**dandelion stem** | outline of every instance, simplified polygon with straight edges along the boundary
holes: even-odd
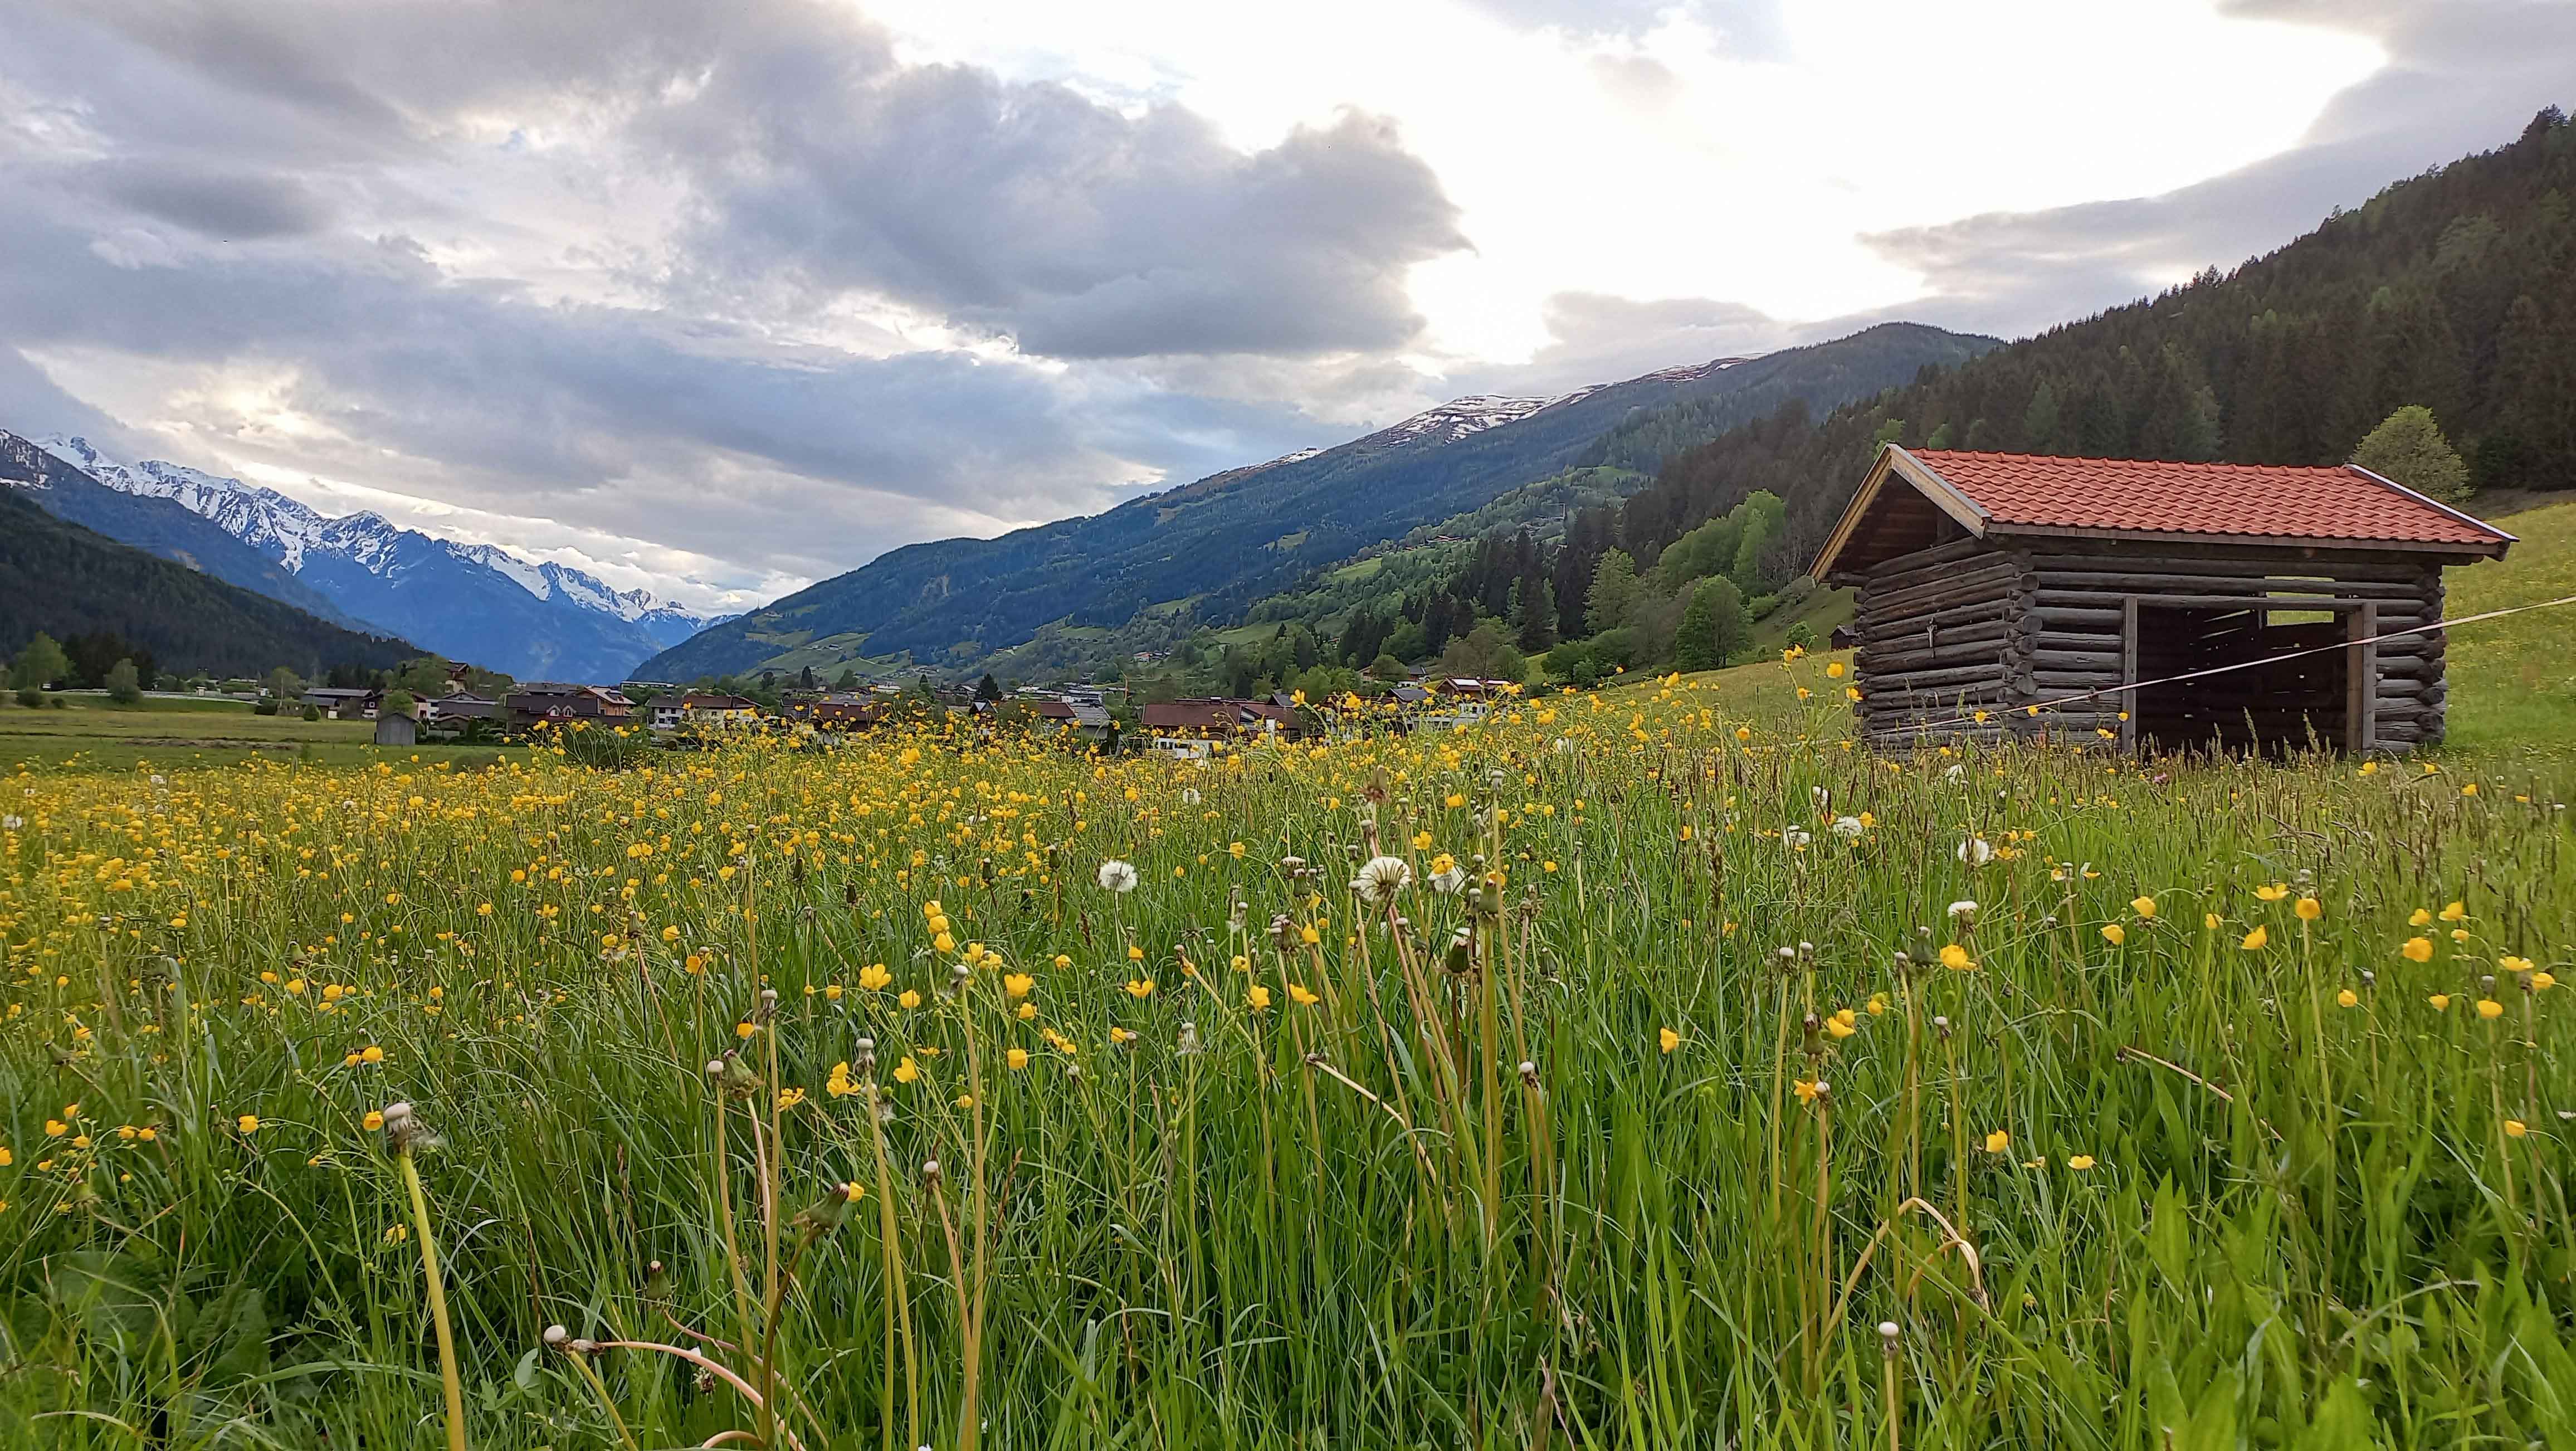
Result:
[[[460,1373],[424,1186],[411,1153],[398,1151],[396,1158],[410,1198],[415,1232],[423,1259],[427,1299],[440,1357],[441,1379],[445,1402],[448,1451],[465,1451],[468,1445]]]

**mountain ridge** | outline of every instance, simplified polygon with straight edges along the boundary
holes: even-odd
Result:
[[[0,434],[0,471],[10,486],[0,488],[0,653],[13,653],[40,631],[61,639],[105,630],[152,654],[161,667],[256,677],[281,664],[313,678],[332,665],[391,668],[422,652],[404,639],[353,631],[183,562],[121,542],[42,506],[40,496],[98,484],[69,464],[13,435]]]
[[[1086,516],[1041,524],[990,539],[948,539],[909,545],[691,638],[639,667],[653,678],[685,680],[762,668],[763,662],[828,640],[841,659],[899,657],[958,670],[1027,640],[1051,623],[1115,628],[1147,611],[1190,609],[1211,620],[1231,619],[1255,600],[1319,569],[1566,468],[1604,432],[1642,409],[1777,382],[1825,407],[1895,385],[1932,366],[1963,361],[2000,343],[1917,324],[1891,323],[1842,339],[1751,359],[1718,358],[1538,399],[1471,394],[1334,446],[1217,473]]]
[[[492,544],[470,544],[398,526],[370,509],[332,517],[275,490],[163,460],[120,461],[79,436],[51,435],[34,442],[53,456],[119,494],[168,502],[210,523],[283,569],[291,581],[346,616],[397,632],[441,654],[525,678],[561,675],[602,682],[624,679],[641,660],[729,616],[704,615],[641,590],[617,591],[588,573],[560,563],[530,561]]]

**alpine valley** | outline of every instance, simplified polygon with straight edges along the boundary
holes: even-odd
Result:
[[[518,677],[615,683],[634,674],[638,663],[721,620],[638,590],[620,592],[576,567],[528,561],[494,546],[459,542],[396,526],[373,512],[331,517],[274,490],[157,459],[128,463],[108,456],[82,437],[47,436],[36,444],[101,487],[94,493],[78,484],[29,491],[29,497],[60,517],[353,628],[402,637],[438,654]]]
[[[1004,662],[1021,669],[1041,665],[1023,647],[1078,639],[1072,654],[1045,649],[1047,668],[1164,643],[1201,626],[1234,624],[1253,603],[1372,549],[1470,517],[1516,493],[1561,511],[1568,498],[1621,497],[1650,481],[1662,454],[1797,404],[1822,413],[1982,355],[2000,342],[1911,323],[1886,323],[1834,341],[1749,358],[1724,358],[1542,398],[1467,396],[1335,447],[1307,450],[1131,500],[1098,515],[1054,521],[989,539],[951,539],[907,546],[704,632],[643,664],[641,675],[674,681],[762,672],[912,665],[956,672]]]

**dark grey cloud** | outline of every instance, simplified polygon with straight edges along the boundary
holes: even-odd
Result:
[[[1422,327],[1403,290],[1410,265],[1468,245],[1437,180],[1384,121],[1352,114],[1248,156],[1229,147],[1202,117],[1167,104],[1130,116],[1053,83],[1010,83],[975,67],[902,65],[883,31],[829,0],[739,0],[721,7],[657,0],[356,7],[299,0],[245,0],[183,7],[113,0],[86,15],[206,86],[301,112],[336,145],[393,154],[439,143],[468,117],[518,110],[616,125],[630,162],[690,180],[698,219],[676,280],[714,295],[786,282],[816,295],[853,291],[890,296],[1053,356],[1093,358],[1185,353],[1306,355],[1401,346]],[[262,138],[227,135],[235,154]]]
[[[2033,213],[1997,213],[1866,237],[1882,255],[1923,272],[1931,294],[1887,314],[2006,336],[2022,336],[2156,291],[2205,266],[2229,267],[2313,229],[2332,209],[2355,207],[2396,180],[2512,140],[2540,107],[2576,100],[2576,6],[2484,0],[2429,5],[2367,0],[2243,0],[2230,8],[2249,16],[2331,26],[2367,35],[2387,49],[2391,64],[2335,97],[2300,146],[2256,164],[2161,196],[2097,202]]]
[[[1409,266],[1466,244],[1437,181],[1385,123],[1353,114],[1248,156],[1230,149],[1202,117],[1168,105],[1129,118],[1054,84],[1011,84],[964,66],[902,67],[854,53],[836,64],[768,51],[721,58],[701,92],[652,123],[672,162],[695,175],[704,207],[692,253],[705,266],[790,277],[815,288],[877,290],[1016,339],[1024,350],[1056,357],[1132,357],[1186,353],[1303,355],[1399,347],[1421,329],[1403,290]]]
[[[211,238],[255,240],[318,231],[329,220],[329,208],[298,179],[284,175],[209,169],[160,161],[110,162],[79,178],[109,201]]]

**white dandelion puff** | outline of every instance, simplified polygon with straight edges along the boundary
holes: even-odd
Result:
[[[1097,879],[1103,889],[1120,894],[1132,892],[1139,883],[1139,873],[1131,863],[1117,859],[1104,860],[1098,870]]]
[[[1412,867],[1401,858],[1383,855],[1368,860],[1359,870],[1350,888],[1371,906],[1383,906],[1412,882]]]

